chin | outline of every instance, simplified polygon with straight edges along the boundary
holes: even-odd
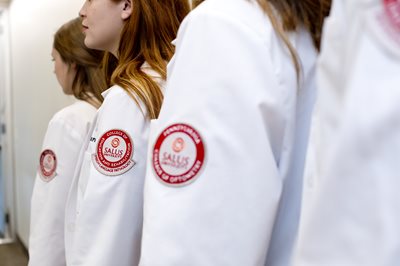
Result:
[[[84,38],[84,43],[87,48],[102,51],[113,52],[109,49],[108,48],[109,46],[107,42],[100,38],[91,38],[91,36],[86,35],[85,40]]]
[[[71,89],[67,90],[63,88],[63,93],[68,96],[69,96],[73,95],[73,93]]]
[[[96,46],[90,38],[86,35],[85,40],[84,38],[84,43],[86,46],[87,47],[91,49],[95,49],[97,48]]]

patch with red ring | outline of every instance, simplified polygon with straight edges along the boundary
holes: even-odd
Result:
[[[391,23],[395,28],[398,31],[400,31],[400,0],[383,0],[385,12],[388,18]]]
[[[96,153],[92,155],[92,161],[96,169],[101,173],[105,175],[112,176],[117,176],[122,174],[126,172],[132,168],[136,163],[132,159],[134,151],[134,146],[133,142],[130,137],[127,133],[121,130],[117,129],[113,129],[105,133],[99,138],[98,143],[96,149]]]
[[[189,184],[197,178],[204,164],[205,158],[205,151],[203,139],[198,132],[192,127],[186,124],[173,124],[165,129],[159,136],[153,148],[152,161],[153,169],[156,175],[164,184],[172,186],[181,186]]]
[[[44,150],[43,150],[40,156],[39,163],[39,173],[42,180],[46,182],[50,182],[56,176],[57,164],[57,159],[56,155],[52,150],[48,149]]]

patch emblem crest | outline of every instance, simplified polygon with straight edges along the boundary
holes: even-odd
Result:
[[[57,158],[55,154],[52,150],[48,149],[47,149],[43,151],[42,150],[39,161],[39,172],[41,179],[45,182],[49,182],[56,176],[57,162]]]
[[[204,143],[199,133],[192,127],[186,124],[173,124],[165,129],[159,136],[153,148],[152,161],[152,165],[155,173],[160,180],[165,184],[172,186],[182,186],[193,182],[198,175],[204,163],[205,155]]]
[[[384,6],[385,12],[388,18],[391,23],[399,33],[400,31],[400,0],[383,0],[384,2]]]
[[[132,141],[130,137],[126,132],[116,129],[105,132],[99,139],[96,149],[96,153],[92,155],[92,161],[96,169],[101,173],[105,175],[112,176],[117,176],[122,174],[126,172],[132,168],[136,164],[132,159],[134,150],[134,146]]]

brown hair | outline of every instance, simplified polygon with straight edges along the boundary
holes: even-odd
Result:
[[[81,18],[78,17],[64,24],[55,34],[53,46],[55,50],[57,50],[64,62],[69,65],[76,64],[76,75],[73,81],[72,88],[73,93],[76,98],[82,100],[87,101],[92,103],[93,97],[97,100],[95,104],[98,108],[103,100],[101,93],[107,88],[106,80],[103,72],[101,68],[101,64],[104,53],[103,52],[87,48],[84,43],[84,34],[82,33]]]
[[[118,63],[116,66],[116,58],[108,52],[105,57],[104,63],[106,73],[112,72],[111,80],[109,80],[110,85],[115,84],[119,85],[138,103],[137,97],[143,102],[147,110],[150,119],[157,118],[160,111],[163,99],[163,95],[159,84],[150,76],[141,69],[142,65],[146,62],[162,79],[166,79],[166,67],[174,52],[174,47],[171,43],[175,38],[181,22],[190,10],[188,0],[134,0],[132,3],[132,13],[129,19],[124,26],[121,35],[118,52]],[[122,0],[112,0],[117,2]]]
[[[192,0],[192,9],[194,9],[195,8],[203,2],[205,1],[203,0]]]
[[[325,17],[329,15],[331,0],[257,0],[260,6],[269,17],[273,26],[281,38],[288,48],[293,59],[297,73],[299,74],[301,67],[296,53],[294,48],[291,44],[285,32],[297,30],[299,26],[303,26],[311,35],[315,47],[319,50],[320,46],[322,28]],[[279,17],[275,14],[277,13]]]

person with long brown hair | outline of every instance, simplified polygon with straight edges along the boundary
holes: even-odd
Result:
[[[315,67],[324,17],[329,13],[330,0],[281,0],[277,1],[259,0],[207,0],[198,5],[181,25],[176,42],[176,52],[170,64],[164,102],[160,115],[151,131],[149,158],[146,180],[144,221],[141,266],[164,265],[257,265],[288,266],[298,230],[302,193],[302,179],[312,110],[316,95],[315,80]]]
[[[104,62],[110,88],[103,94],[104,100],[90,133],[91,138],[85,145],[69,196],[66,211],[66,222],[69,226],[66,231],[66,256],[68,265],[116,265],[120,266],[137,265],[139,261],[143,210],[143,193],[150,121],[158,117],[163,97],[162,89],[166,74],[166,66],[173,54],[174,46],[170,43],[175,39],[180,23],[189,11],[188,0],[86,0],[79,13],[83,20],[82,27],[85,34],[85,44],[91,48],[106,51]]]
[[[64,108],[55,114],[49,123],[39,158],[39,165],[31,202],[31,216],[29,246],[29,266],[57,266],[66,265],[64,243],[64,213],[67,196],[73,177],[74,171],[81,148],[97,110],[103,100],[101,93],[107,86],[101,66],[103,52],[89,49],[84,45],[84,36],[81,30],[81,18],[75,18],[62,26],[56,33],[54,37],[52,55],[54,63],[54,71],[60,85],[66,95],[72,95],[79,101]]]

